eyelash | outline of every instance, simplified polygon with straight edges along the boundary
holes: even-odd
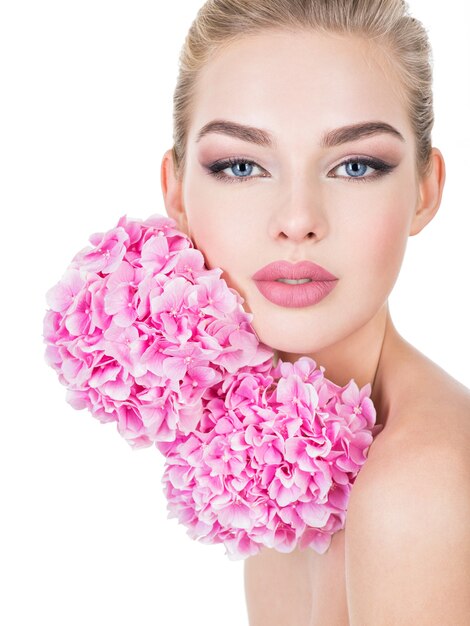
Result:
[[[351,157],[337,165],[334,169],[350,163],[359,163],[364,164],[376,170],[374,174],[366,176],[355,177],[349,176],[342,176],[338,178],[344,178],[349,182],[361,181],[365,182],[379,178],[392,171],[396,167],[372,158],[360,157]],[[251,180],[257,176],[230,176],[223,174],[222,170],[242,163],[261,167],[253,161],[240,157],[236,157],[216,162],[207,167],[209,171],[208,174],[213,176],[218,179],[231,183],[243,182],[246,180]]]

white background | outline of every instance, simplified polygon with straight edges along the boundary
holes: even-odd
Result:
[[[243,585],[243,561],[229,562],[222,545],[207,546],[190,539],[175,519],[168,520],[161,486],[162,458],[155,448],[133,451],[117,432],[114,424],[102,425],[86,411],[75,411],[65,401],[65,389],[43,359],[42,322],[46,308],[45,291],[58,281],[75,252],[87,245],[89,234],[113,227],[121,215],[143,219],[156,212],[165,214],[160,183],[161,157],[172,144],[172,97],[176,79],[178,55],[191,22],[202,3],[198,0],[161,3],[146,1],[99,0],[26,2],[9,0],[0,9],[0,186],[2,217],[2,379],[3,385],[1,455],[0,623],[10,626],[30,624],[67,625],[162,625],[247,626]],[[410,238],[402,271],[390,299],[392,317],[401,335],[468,387],[470,375],[467,356],[470,351],[468,280],[470,264],[469,170],[470,52],[468,30],[470,12],[467,0],[452,0],[446,3],[412,0],[409,6],[429,31],[435,59],[435,126],[432,143],[443,151],[447,166],[447,180],[442,205],[435,219],[417,236]],[[452,428],[443,414],[443,428]]]

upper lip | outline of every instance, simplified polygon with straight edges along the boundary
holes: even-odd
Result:
[[[294,280],[309,278],[315,281],[336,280],[338,278],[322,267],[312,262],[306,260],[293,264],[284,260],[280,260],[270,263],[259,270],[251,277],[255,280],[268,281],[273,281],[279,278],[284,278]]]

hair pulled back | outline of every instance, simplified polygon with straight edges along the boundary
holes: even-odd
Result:
[[[307,30],[324,34],[356,35],[379,46],[391,70],[399,77],[400,91],[416,140],[416,153],[415,158],[417,175],[420,179],[428,173],[431,166],[431,133],[434,121],[432,82],[432,52],[427,32],[421,22],[409,14],[408,4],[403,0],[252,0],[248,2],[237,0],[208,0],[200,9],[190,27],[179,57],[179,71],[173,98],[173,158],[177,177],[184,175],[187,135],[198,77],[201,70],[216,52],[239,39],[271,30]]]

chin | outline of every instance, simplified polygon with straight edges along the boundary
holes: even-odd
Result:
[[[260,327],[252,321],[252,324],[259,341],[273,350],[286,353],[302,355],[312,353],[318,350],[323,346],[314,341],[310,341],[306,338],[304,333],[299,332],[299,328],[292,328],[292,333],[289,333],[285,328],[277,329],[272,327],[268,329]]]

